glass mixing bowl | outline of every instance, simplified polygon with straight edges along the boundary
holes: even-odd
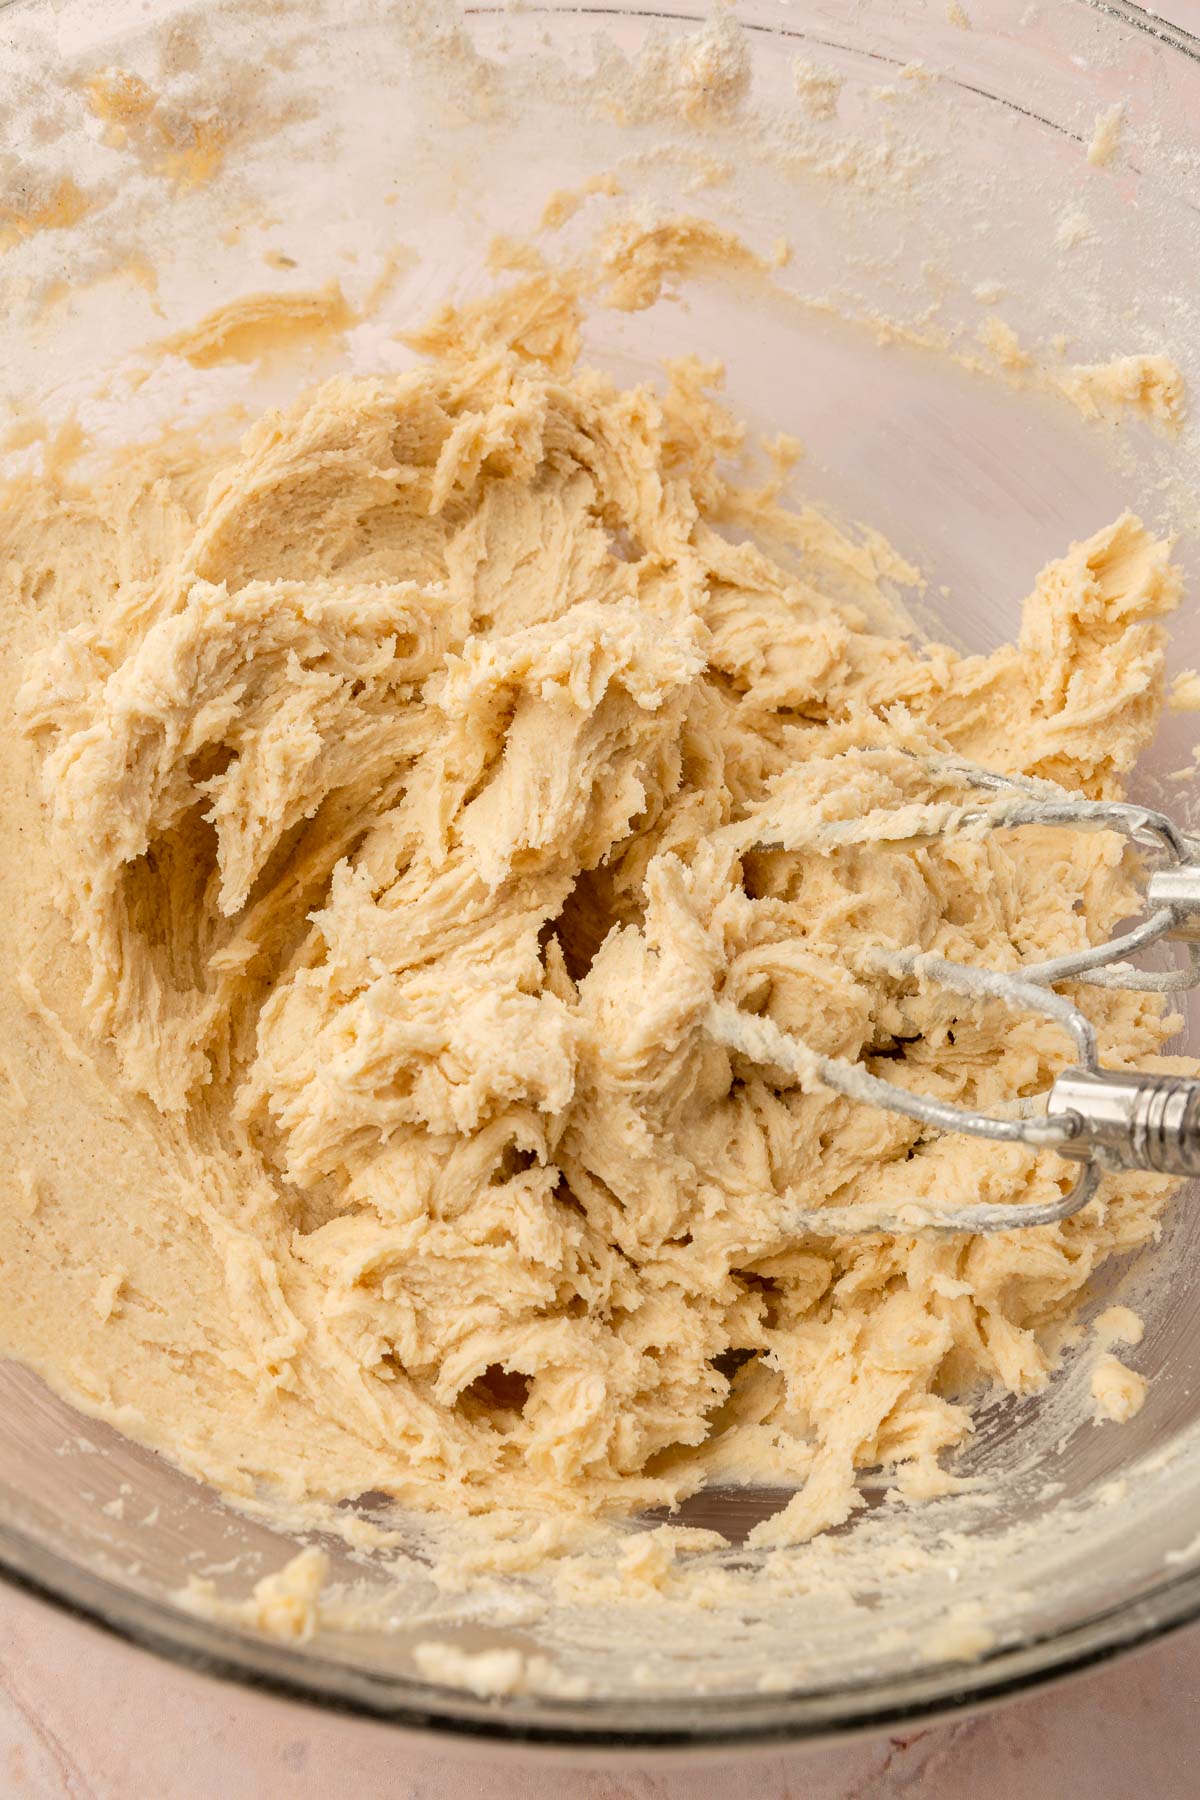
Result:
[[[732,406],[759,428],[794,432],[809,448],[793,484],[801,497],[881,529],[928,577],[917,616],[957,644],[985,649],[1008,637],[1036,569],[1130,505],[1173,526],[1194,590],[1197,429],[1088,421],[1054,397],[986,322],[1004,319],[1046,367],[1163,350],[1199,379],[1200,43],[1123,0],[936,0],[738,0],[752,85],[717,64],[683,91],[637,84],[647,42],[670,46],[705,23],[695,12],[621,5],[468,7],[460,23],[440,9],[395,3],[220,8],[8,0],[0,34],[0,116],[5,122],[0,400],[21,417],[77,415],[99,442],[155,430],[154,407],[260,405],[334,365],[398,367],[393,328],[485,283],[493,234],[528,235],[551,192],[620,166],[625,203],[681,208],[734,225],[762,249],[786,235],[792,250],[773,299],[717,277],[641,313],[600,313],[588,323],[587,351],[623,378],[642,378],[680,350],[724,358]],[[919,1577],[888,1566],[829,1623],[819,1596],[796,1594],[794,1641],[813,1652],[808,1677],[781,1676],[755,1618],[708,1618],[691,1655],[656,1656],[655,1607],[596,1622],[590,1696],[480,1698],[421,1678],[412,1645],[431,1631],[417,1574],[383,1630],[329,1624],[312,1643],[286,1644],[182,1611],[170,1597],[193,1571],[225,1567],[229,1592],[282,1563],[294,1545],[269,1518],[233,1509],[155,1455],[89,1418],[21,1367],[0,1365],[0,1560],[11,1580],[175,1660],[320,1704],[461,1735],[606,1746],[763,1742],[893,1723],[992,1699],[1162,1633],[1200,1614],[1200,1334],[1196,1330],[1196,1192],[1181,1195],[1156,1246],[1097,1284],[1096,1309],[1120,1291],[1147,1319],[1136,1364],[1151,1382],[1144,1411],[1121,1429],[1079,1423],[1077,1367],[1038,1398],[989,1400],[960,1466],[993,1480],[990,1508],[958,1494],[922,1509],[935,1561]],[[349,293],[385,295],[373,322],[285,367],[240,362],[158,388],[105,377],[146,342],[253,288],[320,284],[334,273]],[[949,1548],[965,1534],[1006,1594],[991,1650],[971,1662],[912,1657],[889,1627],[955,1612],[974,1579]],[[89,72],[137,68],[185,97],[152,144],[141,125],[98,117]],[[1134,792],[1198,822],[1192,786],[1170,783],[1195,734],[1169,717]],[[467,1648],[544,1642],[545,1620],[484,1621],[445,1599],[435,1635]],[[737,1542],[781,1496],[723,1488],[684,1510]],[[1200,664],[1200,614],[1190,600],[1173,635],[1177,667]],[[372,1563],[331,1539],[334,1576],[372,1585]],[[1105,162],[1095,122],[1121,106],[1116,154]],[[878,1507],[847,1529],[879,1530]]]

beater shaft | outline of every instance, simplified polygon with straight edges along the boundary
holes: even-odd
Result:
[[[1059,1075],[1050,1090],[1048,1112],[1080,1120],[1075,1135],[1055,1147],[1061,1156],[1085,1161],[1093,1158],[1107,1169],[1143,1169],[1176,1176],[1200,1176],[1200,1081],[1186,1077],[1106,1069],[1089,1070],[1073,1067]]]

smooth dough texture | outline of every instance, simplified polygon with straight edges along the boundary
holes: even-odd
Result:
[[[333,380],[260,423],[215,463],[177,439],[126,457],[87,488],[43,482],[9,498],[0,528],[4,652],[0,1309],[3,1343],[88,1407],[230,1493],[337,1499],[381,1491],[421,1507],[595,1512],[671,1504],[715,1478],[778,1482],[797,1491],[754,1541],[794,1542],[846,1518],[859,1502],[855,1472],[880,1465],[914,1499],[954,1485],[940,1458],[971,1431],[971,1397],[992,1384],[1027,1393],[1049,1378],[1053,1334],[1101,1262],[1151,1236],[1171,1184],[1138,1174],[1105,1184],[1104,1201],[1061,1226],[994,1238],[796,1235],[797,1206],[1045,1200],[1074,1177],[1052,1154],[944,1136],[751,1065],[714,1042],[705,1021],[721,998],[919,1090],[975,1106],[1045,1090],[1071,1047],[1048,1022],[871,972],[864,954],[879,944],[1009,968],[1095,940],[1128,913],[1134,876],[1119,838],[1049,828],[872,844],[875,810],[955,800],[910,752],[949,752],[1111,796],[1152,734],[1162,701],[1162,625],[1180,590],[1167,548],[1126,515],[1041,572],[1013,644],[979,656],[914,641],[886,623],[890,553],[733,475],[743,436],[712,395],[718,372],[682,360],[656,391],[573,366],[578,318],[562,288],[530,275],[491,306],[443,314],[421,338],[422,365],[394,379]],[[1156,996],[1082,990],[1108,1062],[1174,1066],[1157,1054],[1173,1028]],[[783,820],[796,850],[754,849]]]

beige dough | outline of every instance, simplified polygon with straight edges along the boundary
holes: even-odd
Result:
[[[1126,1422],[1140,1411],[1146,1397],[1147,1383],[1144,1377],[1124,1365],[1112,1353],[1105,1353],[1097,1361],[1091,1380],[1091,1391],[1095,1404],[1097,1421],[1106,1419],[1117,1422]]]
[[[1180,590],[1166,547],[1125,516],[1041,572],[1014,644],[982,657],[912,642],[886,626],[889,555],[724,474],[742,436],[711,396],[716,373],[681,361],[659,393],[574,368],[575,301],[534,273],[491,308],[440,316],[415,373],[322,385],[212,465],[181,439],[126,458],[85,488],[42,483],[10,497],[0,524],[4,656],[0,1308],[2,1343],[81,1403],[228,1492],[337,1500],[379,1490],[421,1507],[480,1513],[501,1504],[560,1515],[671,1504],[714,1478],[777,1481],[798,1491],[754,1541],[793,1542],[845,1519],[857,1505],[856,1471],[881,1464],[912,1498],[953,1486],[940,1458],[971,1430],[971,1397],[991,1385],[1031,1392],[1051,1373],[1045,1328],[1068,1314],[1101,1262],[1148,1239],[1171,1184],[1133,1174],[1065,1225],[997,1238],[795,1237],[796,1206],[1046,1200],[1074,1178],[1051,1154],[922,1133],[912,1122],[779,1082],[711,1041],[705,1018],[720,997],[923,1091],[978,1106],[1045,1090],[1071,1049],[1051,1024],[868,973],[860,954],[882,943],[1010,969],[1097,938],[1130,910],[1131,875],[1117,837],[1046,829],[900,845],[825,841],[824,825],[946,795],[905,751],[948,751],[1112,796],[1154,730],[1163,697],[1161,625]],[[1107,1062],[1157,1065],[1172,1027],[1155,996],[1085,990]],[[806,848],[784,854],[748,848],[783,813]]]

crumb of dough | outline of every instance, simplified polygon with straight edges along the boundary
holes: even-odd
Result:
[[[301,1643],[311,1640],[319,1628],[319,1597],[329,1575],[329,1561],[324,1552],[311,1547],[298,1552],[279,1570],[257,1581],[249,1598],[237,1602],[220,1598],[212,1579],[193,1576],[173,1597],[183,1609],[203,1618],[262,1632],[268,1636]]]
[[[1093,1320],[1092,1333],[1103,1349],[1109,1350],[1118,1344],[1134,1347],[1142,1342],[1144,1335],[1144,1324],[1140,1316],[1127,1306],[1117,1305],[1106,1309]]]
[[[637,218],[616,220],[601,240],[598,264],[608,278],[603,294],[607,304],[620,310],[637,311],[648,308],[682,278],[713,270],[726,277],[732,274],[761,275],[786,265],[791,252],[786,238],[776,239],[768,256],[755,252],[734,232],[696,215],[678,215],[648,223]]]
[[[966,11],[959,0],[948,0],[945,10],[947,21],[958,29],[967,30],[971,29],[971,21]]]
[[[1126,1422],[1139,1412],[1144,1402],[1148,1385],[1146,1379],[1120,1362],[1113,1354],[1105,1352],[1098,1360],[1091,1376],[1091,1391],[1096,1408],[1096,1421]]]
[[[299,99],[283,106],[265,106],[263,70],[219,56],[208,60],[203,93],[195,92],[185,101],[171,98],[170,85],[158,94],[135,72],[112,67],[92,73],[82,84],[86,105],[102,127],[102,142],[109,148],[137,161],[148,175],[166,179],[181,194],[215,181],[227,168],[231,154],[240,146],[276,129],[281,122],[305,105]]]
[[[736,118],[751,88],[752,68],[745,32],[727,13],[696,31],[669,38],[653,33],[632,63],[620,62],[609,84],[608,108],[624,123],[658,123],[671,114],[696,127],[720,126]]]
[[[724,117],[736,112],[749,90],[751,81],[751,63],[745,35],[730,17],[719,17],[692,38],[683,40],[677,51],[673,93],[682,116],[692,122]]]
[[[44,182],[35,181],[23,165],[18,165],[17,175],[7,190],[0,189],[0,253],[27,238],[45,231],[68,230],[80,222],[89,212],[93,201],[69,174]]]
[[[815,119],[825,120],[836,116],[838,102],[845,79],[826,67],[798,57],[792,64],[793,79],[795,90],[809,116]]]
[[[1071,365],[1065,368],[1044,367],[1021,341],[1012,326],[994,314],[981,322],[975,335],[1003,372],[1016,378],[1029,375],[1072,403],[1086,419],[1113,420],[1124,414],[1138,415],[1173,431],[1181,425],[1186,407],[1186,384],[1182,372],[1170,358],[1161,354],[1129,354],[1103,363]],[[1065,340],[1057,338],[1054,347],[1060,356],[1066,348]]]
[[[427,1639],[414,1645],[413,1657],[421,1674],[430,1682],[467,1691],[482,1699],[504,1697],[527,1693],[539,1693],[562,1698],[583,1698],[591,1691],[586,1678],[567,1676],[549,1659],[539,1654],[529,1654],[513,1648],[468,1652],[451,1643]]]
[[[994,1648],[997,1641],[995,1630],[983,1620],[977,1606],[967,1603],[960,1608],[955,1608],[941,1624],[925,1635],[922,1645],[924,1653],[931,1661],[975,1662]]]
[[[1185,383],[1181,371],[1169,357],[1159,354],[1132,354],[1098,364],[1077,364],[1055,376],[1055,385],[1088,418],[1111,418],[1122,412],[1132,412],[1176,429],[1183,419],[1185,404]]]
[[[163,341],[161,349],[182,358],[201,370],[225,363],[251,362],[284,350],[300,341],[313,341],[339,335],[355,323],[357,316],[347,303],[339,285],[335,282],[316,292],[250,294],[209,314],[199,326],[184,330]]]
[[[1119,145],[1125,112],[1125,102],[1117,102],[1113,106],[1097,115],[1087,150],[1087,162],[1093,166],[1108,166],[1112,161]]]
[[[598,196],[613,197],[621,193],[621,185],[617,177],[611,174],[599,174],[589,178],[575,188],[563,188],[555,190],[546,201],[540,219],[540,229],[554,231],[561,229],[578,211],[587,199]]]
[[[158,105],[158,98],[143,79],[131,71],[110,68],[92,73],[84,83],[84,92],[90,110],[104,127],[103,141],[109,148],[122,149],[129,140],[131,128],[148,118]]]
[[[497,1505],[569,1522],[675,1503],[738,1467],[797,1489],[751,1544],[794,1544],[853,1516],[867,1467],[914,1500],[954,1489],[944,1457],[969,1434],[975,1392],[1036,1392],[1053,1374],[1040,1332],[1070,1317],[1094,1268],[1150,1239],[1173,1183],[1133,1172],[1061,1227],[975,1239],[796,1231],[797,1207],[932,1208],[943,1196],[1044,1203],[1074,1177],[1052,1153],[923,1131],[729,1051],[709,1029],[718,1003],[939,1095],[984,1108],[1045,1090],[1073,1051],[1052,1021],[956,999],[880,972],[867,955],[879,939],[1000,967],[1089,944],[1130,913],[1133,880],[1117,836],[1055,829],[892,839],[893,818],[951,824],[963,793],[926,758],[950,754],[1114,797],[1159,723],[1167,616],[1182,591],[1169,548],[1127,513],[1066,550],[1032,582],[1015,642],[970,657],[894,630],[888,589],[917,577],[876,535],[847,533],[743,479],[744,429],[719,400],[720,368],[681,356],[658,381],[625,388],[574,361],[587,292],[648,305],[668,274],[721,245],[687,223],[611,239],[585,290],[538,268],[412,336],[424,360],[404,375],[325,381],[217,456],[178,436],[128,452],[86,486],[41,479],[13,491],[0,559],[3,759],[0,876],[0,1022],[29,1112],[0,1116],[4,1163],[86,1141],[86,1162],[56,1156],[53,1228],[0,1203],[0,1336],[8,1349],[225,1492],[334,1502],[373,1491],[425,1509],[488,1515]],[[1107,1060],[1140,1062],[1175,1029],[1160,996],[1089,988],[1085,1001]],[[296,1636],[311,1630],[323,1565],[311,1552],[228,1616]],[[120,1263],[143,1303],[101,1320],[62,1298]],[[671,1550],[637,1543],[618,1574],[643,1588],[670,1581]]]
[[[1018,336],[1011,326],[997,316],[992,316],[982,322],[977,332],[978,342],[994,356],[1003,368],[1010,370],[1026,370],[1032,365],[1033,358],[1030,352],[1021,346]]]
[[[1173,679],[1168,691],[1168,706],[1173,711],[1183,712],[1200,711],[1200,672],[1189,669],[1182,672]]]

